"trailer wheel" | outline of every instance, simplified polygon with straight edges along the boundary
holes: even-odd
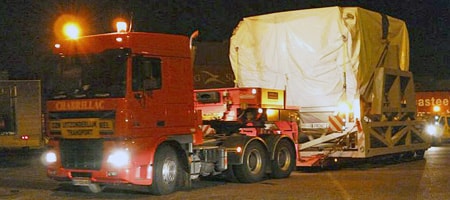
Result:
[[[246,183],[251,183],[261,181],[264,177],[267,164],[267,153],[264,147],[260,143],[256,142],[251,142],[247,147],[244,153],[243,158],[243,164],[233,166],[233,171],[235,175],[239,182]]]
[[[167,145],[163,145],[158,148],[156,153],[154,161],[153,176],[153,183],[150,187],[150,193],[157,195],[162,195],[171,193],[175,191],[180,177],[180,167],[176,152],[171,146]]]
[[[293,146],[286,140],[281,140],[278,144],[275,150],[274,155],[274,160],[271,162],[272,168],[271,178],[285,178],[289,176],[294,169],[296,164],[295,159],[295,150]]]

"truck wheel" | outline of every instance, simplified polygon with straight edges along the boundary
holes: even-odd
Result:
[[[246,183],[251,183],[261,181],[264,177],[267,164],[267,152],[261,144],[257,142],[251,142],[247,147],[244,153],[243,158],[243,164],[233,166],[233,171],[235,175],[239,182]]]
[[[176,152],[173,148],[167,145],[163,145],[158,148],[155,157],[154,162],[153,179],[153,183],[150,188],[151,193],[157,195],[162,195],[171,193],[176,190],[177,183],[180,177],[180,168],[179,163]]]
[[[271,178],[285,178],[289,176],[294,169],[296,164],[295,159],[296,158],[295,154],[295,150],[293,146],[286,140],[281,140],[278,144],[275,150],[274,155],[274,160],[271,162],[272,168]]]

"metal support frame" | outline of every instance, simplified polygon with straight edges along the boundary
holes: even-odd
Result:
[[[403,71],[398,69],[386,68],[380,67],[375,72],[376,80],[373,85],[373,97],[371,102],[364,102],[365,107],[364,116],[362,123],[364,135],[364,140],[364,144],[358,144],[362,157],[367,157],[411,151],[423,150],[429,148],[429,138],[424,131],[425,123],[415,119],[416,114],[414,84],[411,72]]]

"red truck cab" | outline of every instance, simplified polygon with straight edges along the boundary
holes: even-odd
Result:
[[[101,186],[94,182],[111,183],[129,183],[141,185],[150,185],[153,181],[154,153],[159,145],[165,141],[181,141],[180,143],[193,143],[197,128],[194,110],[192,72],[188,37],[153,33],[130,32],[107,34],[83,37],[75,40],[66,40],[58,42],[53,50],[58,59],[58,64],[49,83],[49,88],[46,92],[48,124],[49,148],[56,161],[48,164],[48,177],[59,180],[71,180],[76,184],[99,190]],[[178,145],[179,152],[183,152]]]

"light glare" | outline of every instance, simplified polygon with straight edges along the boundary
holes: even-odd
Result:
[[[117,31],[118,33],[122,33],[126,32],[127,28],[127,26],[126,22],[117,22],[116,25]]]
[[[48,164],[56,162],[57,159],[56,154],[55,152],[48,152],[47,154],[46,152],[45,159],[46,163],[48,163]]]
[[[128,152],[129,151],[123,150],[117,150],[110,154],[107,160],[107,162],[114,166],[115,167],[122,167],[128,164],[130,160],[130,156]]]
[[[434,107],[433,105],[433,112],[440,112],[441,110],[440,106],[435,105]]]
[[[350,106],[348,102],[342,101],[343,102],[339,102],[337,109],[337,112],[343,114],[348,114],[351,110]]]
[[[435,135],[437,134],[437,130],[436,126],[432,125],[428,125],[426,128],[426,132],[430,135]]]
[[[74,23],[68,23],[64,25],[63,30],[65,35],[70,39],[77,39],[80,35],[80,29],[78,25]]]

